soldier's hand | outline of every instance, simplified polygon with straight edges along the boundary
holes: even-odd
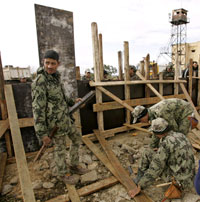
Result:
[[[83,100],[81,99],[83,98],[77,98],[75,101],[76,103]]]
[[[128,193],[131,198],[133,198],[140,193],[141,189],[142,188],[138,185],[137,187],[132,190],[128,191],[130,192]]]
[[[48,136],[44,136],[42,140],[44,145],[46,146],[47,145],[51,142],[51,140]]]

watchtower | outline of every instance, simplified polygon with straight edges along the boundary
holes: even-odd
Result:
[[[180,74],[182,69],[184,69],[186,65],[186,48],[187,30],[187,23],[189,23],[189,19],[187,17],[187,13],[188,11],[182,8],[178,9],[176,9],[172,11],[170,22],[172,26],[171,33],[171,39],[170,41],[172,50],[171,52],[172,62],[175,66],[177,68],[178,74],[179,76]]]

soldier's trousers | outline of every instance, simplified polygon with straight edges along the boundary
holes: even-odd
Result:
[[[62,135],[64,136],[54,136],[53,141],[52,139],[54,146],[54,158],[58,173],[58,175],[62,176],[69,172],[69,169],[66,163],[66,135]],[[71,166],[75,166],[79,164],[79,146],[81,142],[81,136],[74,125],[72,125],[67,132],[67,136],[71,139],[72,142],[70,148],[70,162]]]
[[[150,148],[145,148],[144,152],[142,153],[142,157],[139,164],[139,168],[144,174],[147,171],[151,163],[153,163],[152,161],[154,156],[155,156],[156,153],[157,152]],[[167,182],[171,180],[170,171],[168,168],[169,167],[166,167],[161,174],[162,175],[157,177],[160,177],[165,181]],[[150,183],[152,180],[153,179],[149,179]]]

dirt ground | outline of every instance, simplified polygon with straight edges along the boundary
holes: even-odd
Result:
[[[68,192],[64,183],[56,179],[53,173],[55,165],[53,162],[53,154],[50,148],[37,163],[33,163],[33,157],[28,159],[28,166],[30,173],[31,179],[34,189],[35,197],[37,202],[44,202],[57,196],[65,194]],[[113,151],[119,160],[121,164],[127,171],[130,166],[134,172],[137,173],[138,162],[141,156],[142,151],[148,146],[150,139],[149,135],[143,132],[136,131],[132,131],[118,134],[111,138],[107,139]],[[82,145],[80,149],[80,161],[82,166],[86,167],[92,171],[93,176],[89,179],[86,177],[81,176],[80,182],[76,186],[76,190],[87,185],[108,177],[113,175],[108,170],[95,156],[85,145]],[[15,163],[7,164],[3,185],[3,196],[0,196],[0,202],[16,202],[23,201],[19,181],[17,174],[17,167]],[[84,197],[80,198],[82,202],[122,202],[135,201],[129,197],[123,185],[119,184],[115,185]],[[160,187],[158,188],[154,185],[165,183],[159,178],[153,185],[143,191],[154,201],[159,202],[164,198],[164,192],[167,187]],[[188,192],[183,194],[183,200],[171,200],[174,201],[193,202],[200,201],[200,197],[196,193],[194,189],[193,189]],[[197,169],[200,156],[198,151],[194,149],[196,168]],[[94,143],[100,148],[99,142]],[[68,155],[66,159],[68,163],[69,161]],[[66,151],[70,151],[68,147]],[[8,190],[4,190],[6,186]],[[133,159],[133,162],[129,161]]]

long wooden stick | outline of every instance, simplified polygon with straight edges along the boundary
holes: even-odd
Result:
[[[41,157],[42,153],[44,153],[47,147],[44,143],[43,144],[36,156],[33,161],[34,162],[35,162]],[[58,129],[57,125],[56,127],[55,125],[51,132],[49,136],[51,138],[52,138],[54,134],[55,134]]]

